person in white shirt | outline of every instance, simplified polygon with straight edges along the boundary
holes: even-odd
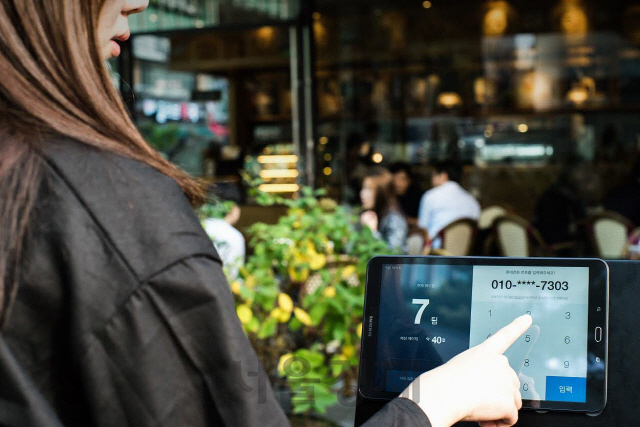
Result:
[[[427,230],[432,241],[432,248],[437,249],[441,247],[440,239],[436,238],[437,234],[449,224],[459,219],[466,218],[477,220],[480,214],[480,206],[477,200],[467,191],[458,184],[460,168],[453,162],[446,161],[437,163],[433,166],[432,183],[433,187],[422,196],[418,215],[418,225]]]
[[[239,269],[245,262],[246,248],[245,239],[241,232],[233,226],[238,222],[241,212],[239,205],[234,205],[224,219],[218,218],[209,218],[204,220],[202,224],[207,234],[212,240],[223,262],[225,272],[230,282],[238,278]]]

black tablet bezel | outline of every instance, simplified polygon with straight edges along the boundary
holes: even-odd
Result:
[[[380,302],[381,274],[383,264],[477,265],[498,266],[522,266],[589,267],[588,343],[587,348],[588,361],[587,374],[587,402],[568,402],[523,400],[523,409],[572,411],[594,413],[601,412],[606,403],[607,375],[607,357],[609,286],[609,274],[608,265],[601,259],[517,258],[402,256],[376,256],[368,262],[365,296],[365,307],[363,315],[363,330],[361,343],[360,368],[358,388],[365,398],[390,400],[400,394],[374,390],[375,360],[377,345],[378,318]],[[596,342],[595,337],[596,326],[602,328],[602,337],[600,342]]]

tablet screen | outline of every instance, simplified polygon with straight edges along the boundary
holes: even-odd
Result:
[[[589,349],[589,338],[602,340],[602,336],[596,337],[589,324],[590,297],[590,266],[577,266],[487,265],[467,263],[408,263],[386,262],[382,260],[379,266],[379,304],[377,322],[373,389],[386,393],[400,393],[420,374],[441,365],[463,351],[480,343],[519,316],[528,312],[533,317],[533,324],[505,353],[520,379],[522,400],[582,403],[587,403],[587,384],[590,358]],[[598,361],[604,362],[604,355]]]
[[[387,366],[381,366],[380,375],[386,370],[386,391],[401,392],[416,375],[439,365],[466,349],[478,344],[520,315],[530,313],[534,318],[534,325],[506,352],[513,369],[520,373],[523,398],[539,400],[570,400],[583,403],[586,399],[588,280],[588,267],[507,267],[483,266],[405,265],[399,266],[387,264],[383,266],[378,341],[378,360],[387,360]],[[414,362],[416,370],[404,371],[401,365],[409,360]]]

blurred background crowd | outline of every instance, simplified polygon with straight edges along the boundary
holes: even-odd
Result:
[[[326,189],[333,200],[370,211],[360,219],[392,246],[409,253],[440,250],[450,253],[634,257],[635,226],[640,225],[637,164],[640,141],[640,4],[629,0],[615,8],[590,0],[547,0],[533,3],[515,0],[460,1],[451,4],[432,1],[236,0],[151,0],[148,12],[132,17],[133,36],[112,66],[116,81],[144,135],[174,163],[211,183],[222,195],[243,206],[244,215],[236,219],[240,232],[258,218],[275,223],[281,209],[255,207],[242,174],[261,179],[260,190],[292,198],[303,185]],[[453,250],[444,235],[451,233],[450,222],[463,219],[473,221],[471,242]],[[442,213],[433,204],[465,199],[466,207],[455,213]],[[601,240],[599,230],[617,238]]]

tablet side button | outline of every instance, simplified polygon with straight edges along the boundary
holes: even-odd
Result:
[[[595,330],[595,341],[597,342],[601,342],[602,338],[602,328],[600,327],[596,327]]]

